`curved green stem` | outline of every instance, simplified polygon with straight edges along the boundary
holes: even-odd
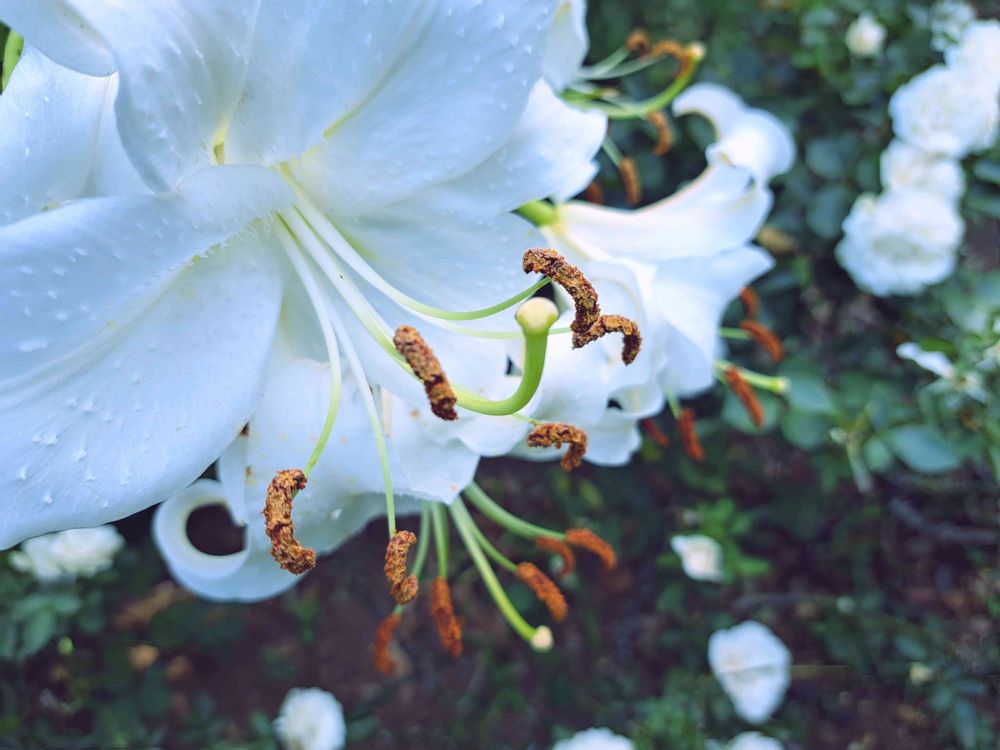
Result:
[[[776,376],[770,376],[740,367],[729,361],[721,358],[715,361],[715,368],[718,370],[725,370],[731,367],[735,367],[744,380],[751,385],[757,388],[779,395],[787,393],[789,385],[787,378]]]
[[[752,339],[750,335],[747,331],[739,328],[725,327],[720,327],[719,331],[721,336],[728,339],[748,341]]]
[[[448,578],[448,557],[449,549],[448,530],[444,506],[440,503],[432,503],[430,507],[431,519],[435,541],[438,566],[438,575],[443,578]]]
[[[494,562],[512,573],[517,570],[517,565],[500,552],[488,539],[478,526],[473,525],[473,530],[480,545],[486,553]]]
[[[498,504],[473,481],[464,491],[464,495],[481,512],[496,523],[511,532],[526,538],[533,539],[542,536],[563,540],[564,534],[527,522],[513,515]]]
[[[420,524],[416,550],[412,567],[411,572],[416,578],[420,578],[427,558],[430,545],[429,538],[431,533],[430,522],[430,508],[425,503],[421,509]]]

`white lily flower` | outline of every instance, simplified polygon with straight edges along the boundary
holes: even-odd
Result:
[[[897,346],[896,353],[900,358],[911,360],[921,367],[945,379],[950,379],[954,373],[954,366],[945,354],[941,352],[923,350],[919,345],[913,342],[907,342]]]
[[[40,582],[71,581],[79,577],[89,578],[111,567],[114,558],[124,545],[124,540],[113,526],[107,525],[94,528],[70,529],[29,539],[22,544],[20,549],[12,552],[9,559],[11,566],[18,570],[30,573]]]
[[[502,0],[402,4],[381,0],[350,9],[309,0],[214,2],[185,0],[122,11],[112,0],[59,0],[33,5],[0,0],[0,16],[64,69],[28,50],[4,95],[0,147],[25,157],[0,192],[3,299],[0,380],[4,496],[9,505],[0,547],[51,529],[100,523],[144,508],[190,485],[250,421],[252,446],[260,396],[282,392],[272,379],[293,351],[303,368],[325,372],[329,405],[343,356],[345,394],[351,381],[370,423],[381,419],[368,385],[378,386],[410,403],[422,403],[422,392],[385,350],[392,328],[412,311],[429,330],[455,310],[480,310],[524,290],[519,255],[541,239],[532,226],[507,210],[560,191],[587,170],[604,132],[603,117],[564,106],[539,79],[550,3]],[[477,325],[440,324],[450,343],[434,348],[449,371],[457,360],[467,361],[475,390],[489,390],[504,373],[504,355],[465,335]],[[293,434],[298,394],[286,390],[268,435],[270,452],[284,435],[304,445],[305,435]],[[340,447],[331,442],[315,463],[333,462]],[[60,146],[62,132],[72,144],[97,143],[98,150]],[[376,456],[367,473],[377,476],[386,456]],[[401,483],[404,493],[435,476]],[[39,127],[6,127],[26,118]],[[321,429],[310,436],[325,445]]]
[[[593,728],[576,733],[573,737],[558,741],[551,750],[634,750],[634,745],[629,739],[615,734],[607,728]]]
[[[295,688],[289,692],[283,702],[278,716],[273,723],[275,734],[286,750],[341,750],[346,744],[346,728],[342,706],[331,693],[318,688]]]
[[[781,704],[790,681],[791,655],[786,646],[766,626],[754,621],[748,621],[726,630],[715,631],[709,639],[708,658],[711,670],[734,705],[737,714],[751,724],[760,724],[767,720]]]
[[[691,579],[718,582],[723,580],[725,576],[722,548],[717,541],[705,535],[694,534],[692,535],[676,535],[671,538],[670,543],[672,549],[680,557],[684,571]]]
[[[555,91],[562,91],[577,78],[589,47],[589,38],[586,23],[587,0],[561,0],[556,9],[554,19],[548,35],[543,63],[543,74],[545,79]]]

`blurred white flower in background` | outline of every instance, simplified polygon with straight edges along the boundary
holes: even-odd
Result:
[[[286,750],[339,750],[344,747],[346,736],[346,729],[342,706],[331,693],[317,688],[295,688],[288,693],[273,724],[275,734]]]
[[[936,65],[916,76],[897,90],[890,99],[889,110],[897,136],[911,145],[926,152],[959,158],[987,148],[995,141],[1000,120],[1000,106],[995,85],[977,67]]]
[[[848,27],[845,36],[845,44],[852,55],[863,58],[876,56],[880,54],[883,48],[886,36],[886,28],[876,20],[872,14],[865,12],[857,17]]]
[[[755,621],[747,621],[729,629],[717,631],[710,636],[708,650],[708,660],[713,673],[732,702],[738,716],[751,723],[760,724],[767,720],[781,704],[790,681],[791,654],[785,645],[769,628]]]
[[[987,81],[995,88],[1000,86],[1000,21],[992,19],[985,21],[977,21],[967,25],[957,44],[944,51],[947,64],[953,67],[964,66]]]
[[[923,151],[897,139],[892,141],[880,157],[881,181],[886,190],[918,190],[936,194],[957,202],[965,191],[965,178],[960,163],[954,159],[940,156]]]
[[[928,285],[940,282],[953,273],[956,262],[956,255],[964,230],[964,224],[952,202],[930,193],[912,190],[893,190],[880,195],[862,194],[856,201],[843,225],[845,235],[836,249],[837,258],[861,289],[880,296],[919,293]]]
[[[783,750],[783,745],[774,739],[758,732],[743,732],[732,739],[725,745],[724,750]]]
[[[101,527],[65,530],[26,540],[19,549],[11,553],[9,560],[13,568],[32,574],[39,582],[70,581],[80,577],[88,578],[110,568],[114,558],[124,544],[124,540],[114,526],[106,525]]]
[[[671,538],[670,545],[674,552],[679,555],[685,573],[694,580],[711,581],[717,582],[723,580],[724,576],[722,548],[717,541],[707,536],[694,534],[696,535],[676,535]]]
[[[929,389],[940,392],[949,392],[966,396],[982,403],[987,403],[991,400],[990,394],[984,386],[981,373],[973,371],[961,372],[956,370],[954,363],[941,351],[926,351],[914,342],[907,342],[897,346],[896,353],[900,358],[912,361],[921,367],[939,376],[938,380],[929,385]]]
[[[952,377],[954,370],[953,364],[944,353],[936,351],[925,351],[917,344],[913,342],[907,342],[897,347],[896,354],[901,358],[911,360],[923,368],[943,378],[948,378]]]
[[[943,51],[958,41],[964,30],[976,17],[975,9],[967,3],[956,0],[941,0],[932,6],[929,19],[932,36],[932,46],[935,50]]]
[[[605,728],[592,728],[578,733],[572,737],[558,742],[553,746],[552,750],[634,750],[634,744],[627,738],[617,735]]]

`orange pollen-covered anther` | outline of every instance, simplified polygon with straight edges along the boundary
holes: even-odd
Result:
[[[650,48],[651,42],[649,34],[645,29],[637,28],[630,32],[625,42],[625,47],[629,52],[633,52],[641,56],[647,54]]]
[[[623,157],[618,164],[618,168],[625,194],[626,201],[633,206],[638,205],[642,199],[642,186],[637,166],[632,157]]]
[[[307,480],[305,475],[300,469],[285,469],[277,472],[268,486],[263,514],[265,519],[265,531],[271,542],[271,554],[281,567],[295,574],[301,574],[315,567],[316,563],[316,554],[314,550],[303,546],[296,540],[292,518],[292,502],[296,494],[306,486]]]
[[[397,328],[393,340],[396,349],[404,358],[416,376],[422,383],[433,413],[443,420],[454,420],[458,418],[455,408],[457,398],[438,359],[417,330],[410,326],[402,325]]]
[[[462,654],[463,647],[461,626],[454,613],[449,585],[444,577],[436,576],[432,584],[431,593],[431,604],[432,614],[436,624],[440,641],[446,652],[455,659]]]
[[[745,318],[750,319],[755,318],[759,309],[760,300],[756,292],[752,287],[746,286],[739,292],[739,298],[744,308]]]
[[[649,113],[646,119],[655,128],[657,136],[657,141],[653,149],[653,154],[657,156],[663,156],[669,152],[673,144],[673,135],[666,115],[661,111],[656,110]]]
[[[663,431],[653,417],[640,420],[640,424],[643,431],[658,447],[665,448],[670,446],[670,439]]]
[[[564,596],[556,584],[532,563],[522,562],[517,565],[515,573],[518,578],[530,588],[535,595],[547,608],[554,621],[559,622],[564,620],[568,612],[568,605]]]
[[[611,545],[589,529],[581,528],[565,530],[565,539],[570,545],[588,550],[600,558],[606,571],[614,569],[617,564],[617,556]]]
[[[728,366],[724,372],[727,384],[743,406],[754,425],[760,429],[764,423],[764,413],[760,402],[752,388],[735,366]]]
[[[585,333],[600,318],[600,309],[597,292],[578,267],[566,261],[564,257],[555,250],[538,248],[529,250],[524,253],[522,266],[525,273],[535,272],[547,276],[562,287],[573,300],[575,308],[575,318],[570,327],[574,333]]]
[[[568,449],[561,460],[560,465],[567,472],[579,467],[586,452],[588,441],[587,433],[579,428],[563,423],[543,423],[535,427],[527,437],[527,444],[531,447],[552,447],[561,448],[564,443],[568,444]]]
[[[401,530],[395,533],[388,543],[385,554],[384,572],[391,585],[390,591],[397,603],[403,605],[408,603],[416,597],[418,590],[418,582],[415,576],[406,574],[406,565],[408,550],[418,540],[413,532]]]
[[[783,344],[776,334],[767,327],[756,321],[747,319],[740,322],[740,328],[748,333],[755,342],[767,351],[773,362],[778,363],[784,358],[785,352]]]
[[[673,40],[661,40],[652,45],[649,53],[655,57],[674,57],[678,62],[680,67],[677,73],[677,77],[685,76],[689,73],[696,61],[696,57],[692,52],[691,48]]]
[[[579,348],[609,333],[622,333],[624,337],[622,352],[622,361],[627,365],[631,364],[638,355],[641,348],[642,338],[638,325],[635,321],[617,314],[600,315],[596,322],[584,333],[573,333],[573,348]]]
[[[691,459],[697,462],[701,462],[705,460],[706,454],[697,434],[696,427],[695,412],[689,408],[683,408],[677,421],[680,438],[683,449]]]
[[[389,647],[394,633],[401,621],[401,614],[393,613],[382,620],[376,631],[373,646],[373,656],[375,665],[379,672],[387,677],[395,673],[397,666],[396,662],[392,659],[389,653]]]
[[[601,205],[605,203],[604,193],[599,180],[595,179],[587,187],[584,194],[585,199],[589,202],[594,204]]]
[[[562,561],[562,567],[558,574],[561,578],[570,574],[575,569],[576,563],[575,556],[571,548],[564,542],[554,537],[540,536],[535,539],[535,544],[540,549],[558,555]]]

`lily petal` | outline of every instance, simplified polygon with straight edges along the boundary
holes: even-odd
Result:
[[[562,0],[557,8],[548,36],[543,64],[543,74],[547,82],[557,91],[562,91],[577,78],[589,46],[589,39],[586,23],[586,0]]]
[[[101,37],[77,10],[75,0],[33,0],[29,3],[22,0],[0,0],[0,20],[19,33],[56,63],[81,73],[96,76],[107,76],[115,70],[114,58]]]

